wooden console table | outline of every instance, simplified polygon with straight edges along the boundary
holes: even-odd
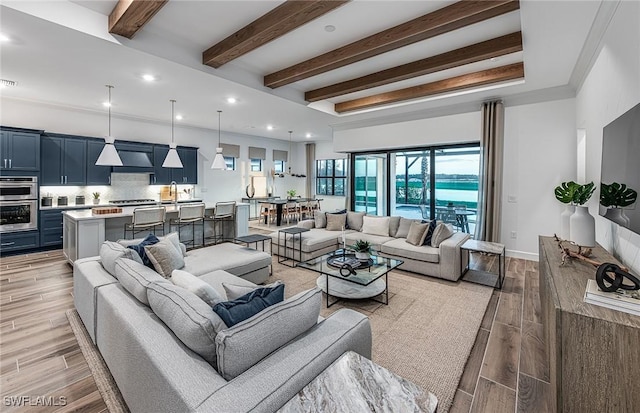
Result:
[[[561,267],[561,254],[556,242],[552,237],[539,237],[539,265],[541,310],[549,359],[552,403],[557,413],[590,412],[640,412],[640,406],[640,321],[640,317],[587,303],[583,299],[588,279],[595,279],[595,267],[576,259],[570,259]],[[593,251],[595,261],[619,263],[614,257],[598,245]]]

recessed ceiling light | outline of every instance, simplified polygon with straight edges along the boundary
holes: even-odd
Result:
[[[237,102],[236,98],[232,97],[228,97],[230,98],[227,98],[227,102],[231,104],[233,104]]]
[[[311,133],[306,133],[306,138],[311,138],[312,134],[311,136]]]
[[[176,115],[175,119],[178,120],[183,120],[183,116],[178,114],[179,115]]]
[[[18,82],[14,81],[5,79],[0,79],[0,87],[3,87],[1,88],[16,86]]]
[[[336,30],[336,27],[332,25],[326,25],[324,28],[325,31],[328,32],[332,32]]]
[[[156,77],[153,75],[149,74],[145,74],[141,77],[146,81],[151,82],[156,80]]]
[[[271,125],[267,125],[267,130],[272,130],[275,128]]]
[[[103,106],[106,107],[110,107],[111,105],[111,103],[109,102],[103,102]]]
[[[3,34],[0,33],[0,42],[9,42],[11,39],[7,36]]]

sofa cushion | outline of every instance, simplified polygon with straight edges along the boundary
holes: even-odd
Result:
[[[265,309],[284,300],[284,284],[278,284],[274,286],[256,288],[250,292],[233,300],[219,303],[214,306],[213,309],[225,323],[229,328],[254,316]]]
[[[389,218],[389,236],[393,237],[397,237],[397,232],[399,228],[401,216],[392,216],[390,217]]]
[[[157,243],[160,241],[153,233],[149,233],[139,244],[128,245],[126,248],[132,249],[139,255],[142,260],[143,264],[148,267],[153,269],[154,268],[149,258],[146,254],[144,247],[148,245],[152,245]]]
[[[433,233],[431,243],[431,247],[439,247],[442,242],[452,236],[454,232],[449,225],[444,223],[439,223],[436,227]]]
[[[345,232],[345,238],[348,245],[353,245],[357,240],[362,240],[370,242],[372,247],[374,251],[380,251],[381,245],[395,238],[387,236],[374,235],[353,231],[355,232]]]
[[[270,354],[316,325],[320,311],[322,294],[320,289],[316,288],[300,293],[284,301],[269,307],[255,316],[232,327],[219,332],[216,338],[216,348],[218,364],[218,372],[227,380],[231,380],[245,371]]]
[[[393,256],[403,258],[434,263],[439,263],[439,258],[440,250],[437,248],[422,245],[418,246],[411,245],[401,238],[397,238],[383,244],[381,251],[384,254]]]
[[[145,266],[140,262],[125,258],[121,258],[115,262],[115,271],[120,284],[132,295],[140,302],[148,306],[149,302],[147,296],[147,289],[150,284],[155,282],[162,283],[167,283],[168,281],[162,277],[155,271]]]
[[[126,258],[142,264],[142,261],[139,255],[134,251],[126,248],[118,243],[109,241],[104,241],[101,246],[99,253],[102,266],[107,272],[117,278],[115,267],[116,261],[121,258]]]
[[[343,231],[346,227],[346,220],[347,214],[341,214],[327,213],[326,216],[327,223],[326,228],[327,231]]]
[[[212,307],[221,302],[225,301],[225,298],[219,293],[209,284],[200,278],[195,276],[188,272],[180,270],[174,270],[170,279],[172,283],[187,290],[192,292]]]
[[[186,246],[179,241],[179,237],[177,232],[171,232],[165,236],[161,236],[157,237],[160,241],[167,239],[172,242],[173,245],[181,251],[183,256],[186,256]],[[133,245],[138,244],[143,241],[143,238],[138,238],[134,239],[120,239],[116,242],[126,247]]]
[[[408,219],[404,217],[400,217],[399,221],[399,225],[397,231],[395,235],[396,238],[407,238],[411,224],[414,222],[420,223],[422,221],[420,220],[412,219]]]
[[[327,224],[326,216],[326,212],[322,211],[315,211],[314,214],[315,228],[325,228]]]
[[[146,254],[156,270],[161,276],[167,278],[171,277],[172,270],[184,268],[185,264],[179,245],[176,246],[170,239],[165,238],[165,239],[155,244],[144,246]]]
[[[258,288],[274,288],[282,284],[282,280],[278,280],[273,283],[267,285],[261,286],[252,285],[254,286],[241,285],[237,285],[233,283],[226,282],[222,284],[226,294],[227,301],[235,300],[245,295],[250,293]]]
[[[429,225],[425,234],[424,241],[423,239],[422,245],[431,246],[432,239],[434,232],[435,229],[437,225],[437,221],[435,220],[430,220],[432,221],[428,221]]]
[[[199,276],[217,270],[225,270],[233,274],[238,276],[253,272],[269,266],[271,263],[272,259],[270,254],[240,245],[231,243],[221,243],[210,247],[195,249],[188,252],[185,258],[185,266],[181,269],[194,275]]]
[[[406,238],[406,243],[417,246],[423,244],[429,224],[427,223],[423,223],[413,222],[410,227],[409,232]]]
[[[373,235],[384,236],[389,236],[390,233],[389,228],[389,224],[390,220],[389,217],[363,216],[362,233]]]
[[[215,338],[218,333],[227,327],[221,318],[202,300],[191,292],[170,283],[151,283],[148,288],[148,299],[152,310],[179,339],[189,348],[215,367],[217,362]]]
[[[351,229],[358,231],[362,231],[363,222],[363,218],[366,213],[364,212],[360,212],[348,211],[346,219],[346,228]]]

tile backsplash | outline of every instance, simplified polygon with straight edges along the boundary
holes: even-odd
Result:
[[[100,192],[100,196],[101,204],[106,204],[110,201],[114,200],[137,199],[152,199],[158,201],[160,200],[160,192],[164,185],[149,185],[149,175],[138,173],[111,173],[111,186],[40,186],[40,196],[53,196],[53,206],[55,206],[57,196],[67,196],[69,205],[75,205],[75,197],[81,195],[85,196],[85,205],[92,205],[93,192]],[[192,198],[195,191],[195,185],[178,185],[179,192],[181,199],[187,198],[189,195],[183,190],[189,190]]]

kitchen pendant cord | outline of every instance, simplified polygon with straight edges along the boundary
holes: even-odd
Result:
[[[108,136],[111,137],[111,89],[115,87],[111,85],[106,85],[106,86],[108,89]]]
[[[170,99],[171,105],[171,142],[174,143],[174,118],[175,120],[174,113],[174,105],[176,101],[177,100],[172,99],[171,101]]]

